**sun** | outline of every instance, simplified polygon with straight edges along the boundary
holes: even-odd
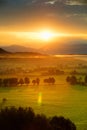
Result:
[[[43,32],[39,32],[39,38],[45,41],[48,41],[52,39],[53,37],[53,33],[49,31],[41,31]]]

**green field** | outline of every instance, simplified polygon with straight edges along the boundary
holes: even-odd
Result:
[[[86,118],[87,112],[87,86],[81,86],[77,85],[75,86],[69,85],[66,81],[66,76],[73,70],[77,70],[80,72],[86,72],[87,68],[85,67],[84,69],[84,64],[86,67],[87,63],[86,58],[84,60],[77,57],[73,56],[69,57],[61,57],[35,58],[19,58],[21,59],[13,58],[1,58],[0,61],[0,78],[4,78],[13,77],[22,78],[26,76],[30,77],[31,82],[34,78],[39,77],[41,81],[39,86],[35,85],[34,87],[32,83],[32,81],[29,86],[23,85],[24,86],[11,87],[11,86],[3,88],[1,85],[0,90],[0,107],[3,108],[6,106],[17,106],[15,107],[21,106],[25,107],[25,106],[29,107],[29,106],[33,108],[36,113],[44,113],[48,116],[61,115],[67,118],[69,118],[76,124],[77,128],[77,130],[86,130],[87,128],[87,116]],[[55,85],[49,85],[44,83],[43,80],[44,78],[48,78],[50,75],[43,75],[43,73],[52,68],[62,69],[66,73],[63,75],[51,75],[54,76],[56,80],[56,81]],[[4,98],[8,99],[4,102],[3,103],[3,98]],[[79,75],[83,77],[85,76],[83,75]]]

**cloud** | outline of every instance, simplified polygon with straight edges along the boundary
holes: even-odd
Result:
[[[87,0],[67,0],[67,3],[71,5],[86,5],[87,4]]]
[[[7,2],[7,0],[0,0],[0,6],[4,6]]]
[[[82,3],[87,3],[87,0],[76,0]]]
[[[86,28],[87,23],[87,19],[84,17],[87,17],[87,6],[85,1],[81,0],[0,0],[0,6],[2,6],[2,8],[0,8],[0,24],[5,25],[10,25],[20,23],[26,24],[26,20],[31,26],[31,23],[37,25],[37,23],[47,23],[48,21],[49,25],[51,23],[58,25],[60,23],[65,24],[67,26],[72,26],[72,25],[81,27]]]

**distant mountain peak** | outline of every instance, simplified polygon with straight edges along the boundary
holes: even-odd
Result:
[[[0,54],[5,54],[10,53],[4,50],[4,49],[0,48]]]

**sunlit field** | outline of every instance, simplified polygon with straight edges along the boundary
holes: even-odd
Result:
[[[24,84],[13,87],[12,86],[4,87],[0,86],[0,108],[4,108],[6,106],[10,107],[11,106],[17,106],[15,107],[21,106],[25,107],[25,106],[29,107],[29,106],[33,108],[36,113],[43,113],[47,115],[48,116],[52,116],[56,115],[60,116],[61,115],[72,120],[76,125],[77,126],[77,130],[86,130],[87,128],[87,116],[87,86],[77,85],[70,85],[70,84],[66,82],[66,77],[70,75],[71,72],[75,70],[79,72],[81,74],[77,75],[76,74],[77,78],[82,77],[82,81],[84,78],[85,74],[87,74],[87,56],[76,56],[71,55],[69,56],[58,56],[54,57],[50,56],[44,57],[20,58],[9,58],[3,57],[5,58],[0,58],[0,78],[5,79],[3,78],[8,78],[15,77],[19,79],[22,78],[27,77],[31,80],[29,85]],[[48,78],[50,77],[54,77],[56,82],[52,85],[50,84],[44,83],[44,79]],[[63,71],[64,71],[64,75],[59,73],[55,74],[47,73],[50,71],[55,69]],[[40,78],[40,84],[38,85],[33,85],[32,80],[36,78]],[[5,99],[7,100],[2,100]]]

